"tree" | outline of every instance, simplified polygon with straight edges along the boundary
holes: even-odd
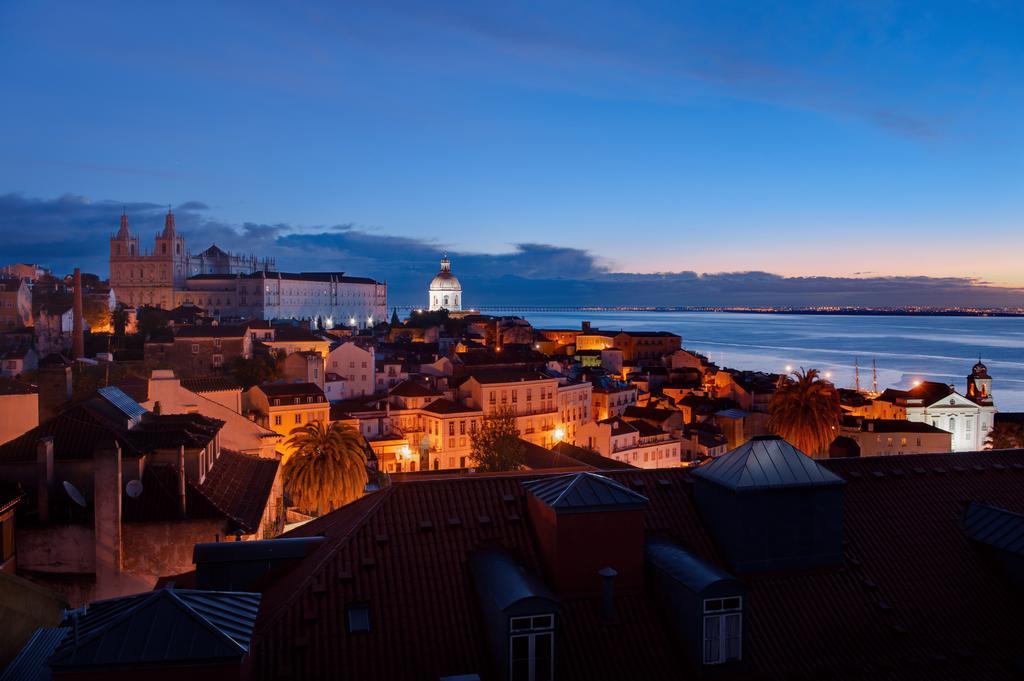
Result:
[[[283,372],[283,365],[279,357],[271,355],[256,355],[251,358],[238,357],[233,360],[230,366],[231,373],[242,387],[246,389],[256,385],[281,379]]]
[[[111,330],[112,320],[112,315],[109,305],[109,301],[104,297],[85,296],[83,300],[83,317],[90,330],[95,333],[108,332]]]
[[[995,424],[989,433],[985,441],[985,447],[988,449],[1001,449],[1024,448],[1024,428],[1020,423],[1006,422],[1000,422]]]
[[[151,338],[156,334],[169,328],[169,321],[166,311],[162,309],[150,306],[138,307],[137,320],[137,331],[145,338]]]
[[[827,456],[829,445],[836,438],[841,410],[839,406],[838,394],[832,383],[821,379],[817,369],[801,369],[782,379],[769,403],[768,427],[770,431],[782,437],[804,453],[815,458]]]
[[[471,434],[471,456],[478,470],[485,472],[517,470],[523,467],[525,451],[515,420],[515,413],[510,407],[500,407],[490,414],[485,416],[480,430]]]
[[[283,477],[285,490],[295,505],[303,512],[319,516],[357,499],[363,495],[368,480],[367,459],[360,434],[350,426],[336,421],[327,425],[319,420],[294,428],[285,444],[294,449],[284,462]]]
[[[115,337],[123,340],[126,332],[129,317],[124,304],[118,303],[115,309],[111,314],[113,328]]]

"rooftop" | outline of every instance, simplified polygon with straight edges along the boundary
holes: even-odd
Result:
[[[1024,450],[989,452],[827,460],[819,465],[845,481],[843,568],[806,574],[785,573],[746,576],[744,660],[748,662],[741,679],[898,679],[905,681],[1020,678],[1014,664],[1024,652],[1024,620],[1005,582],[965,541],[961,524],[966,500],[983,498],[1014,513],[1024,512]],[[252,647],[255,678],[327,678],[343,673],[349,678],[405,679],[488,672],[490,656],[470,584],[469,559],[482,545],[510,551],[533,575],[543,575],[538,546],[527,516],[524,482],[546,479],[536,474],[438,478],[397,484],[301,527],[287,536],[325,535],[322,546],[266,592]],[[643,594],[616,593],[617,623],[607,624],[595,599],[562,600],[555,646],[560,679],[630,678],[659,679],[694,678],[678,646],[669,640],[658,602]],[[671,540],[712,568],[724,565],[692,501],[690,469],[608,471],[603,477],[647,499],[646,531]],[[346,635],[346,603],[368,603],[373,624],[370,632]],[[401,655],[393,654],[395,640],[403,641]],[[423,565],[431,565],[429,580],[423,581]]]

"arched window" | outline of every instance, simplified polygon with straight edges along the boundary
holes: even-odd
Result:
[[[449,304],[449,299],[447,295],[445,296],[444,297],[444,305],[446,308]]]
[[[949,417],[948,427],[949,425],[948,429],[952,434],[955,430],[956,422],[955,418],[951,416],[952,417]]]
[[[168,244],[165,243],[161,244],[161,250],[162,254],[166,254],[167,252],[167,245]]]

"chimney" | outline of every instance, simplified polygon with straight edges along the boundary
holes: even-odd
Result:
[[[183,445],[179,447],[178,466],[178,486],[179,508],[182,518],[186,517],[187,513],[187,491],[185,461],[185,449]]]
[[[74,271],[73,284],[74,288],[73,307],[72,354],[72,359],[76,360],[85,356],[84,343],[84,321],[82,281],[80,268],[75,267]]]
[[[122,569],[122,484],[120,447],[116,442],[108,441],[98,445],[93,456],[93,501],[95,542],[96,598],[101,599],[118,595],[119,579]]]
[[[561,596],[599,596],[604,588],[603,568],[612,568],[618,576],[619,588],[629,592],[639,591],[643,584],[644,556],[644,513],[648,499],[609,478],[595,473],[580,473],[547,477],[522,483],[528,492],[527,508],[538,542],[542,559],[549,582]]]
[[[54,440],[52,436],[43,436],[37,443],[37,509],[39,522],[46,525],[49,521],[50,499],[50,493],[53,484],[54,470]]]
[[[602,578],[602,618],[607,622],[615,622],[616,616],[614,597],[614,580],[618,573],[614,568],[607,566],[598,571],[598,575]]]

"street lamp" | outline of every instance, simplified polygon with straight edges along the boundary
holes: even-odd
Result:
[[[561,442],[565,436],[565,432],[563,428],[557,426],[553,432],[554,441]]]

